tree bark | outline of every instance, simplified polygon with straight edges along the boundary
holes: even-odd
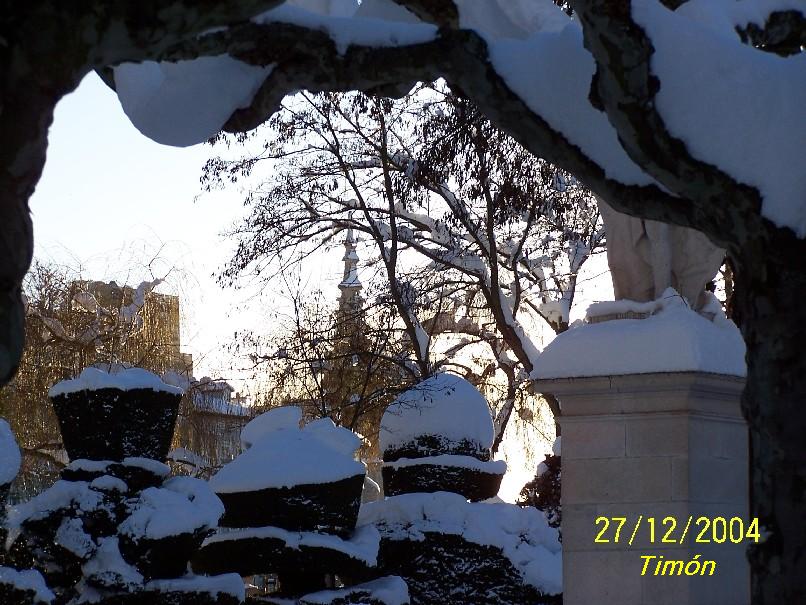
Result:
[[[751,517],[758,517],[762,540],[749,548],[752,577],[752,603],[758,605],[806,602],[806,525],[803,520],[806,507],[806,381],[806,357],[803,347],[806,342],[806,273],[802,267],[806,246],[785,232],[772,240],[760,255],[756,249],[736,258],[736,312],[747,346],[748,376],[741,406],[750,430],[750,450]]]

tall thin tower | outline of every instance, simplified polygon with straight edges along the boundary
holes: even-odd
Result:
[[[360,293],[362,289],[362,285],[358,277],[358,266],[359,258],[356,249],[357,240],[354,235],[352,228],[348,229],[344,244],[345,252],[343,256],[344,268],[343,278],[338,287],[341,291],[339,302],[339,310],[344,313],[354,313],[361,309],[361,298]]]

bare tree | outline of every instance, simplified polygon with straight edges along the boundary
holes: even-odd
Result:
[[[545,321],[556,333],[567,329],[579,271],[590,255],[602,249],[604,235],[595,200],[572,176],[532,156],[511,138],[493,127],[472,104],[440,85],[421,87],[399,102],[371,98],[365,95],[299,95],[270,121],[271,136],[260,140],[259,153],[230,159],[216,157],[207,163],[202,180],[208,188],[258,180],[245,200],[253,212],[231,233],[238,241],[237,253],[224,275],[230,281],[245,273],[270,276],[308,258],[340,229],[349,228],[363,234],[372,244],[389,283],[389,295],[404,322],[418,360],[427,360],[428,342],[435,331],[460,333],[490,345],[490,355],[510,386],[497,415],[497,449],[516,401],[516,394],[532,369],[537,349],[518,317],[532,315]],[[423,322],[412,311],[415,305],[441,307]],[[272,167],[269,180],[261,181],[263,164]],[[548,398],[553,413],[559,414],[558,402]],[[460,306],[464,312],[464,322],[455,319]],[[401,270],[400,256],[409,260]],[[421,363],[422,377],[428,364]]]

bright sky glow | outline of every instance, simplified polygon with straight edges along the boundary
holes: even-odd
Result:
[[[237,191],[199,195],[201,167],[214,151],[205,144],[180,149],[155,143],[138,132],[126,117],[114,92],[107,88],[95,74],[88,75],[75,92],[67,96],[58,104],[50,134],[46,167],[30,204],[34,223],[36,256],[83,269],[86,278],[133,284],[150,277],[144,264],[161,248],[160,261],[153,266],[157,278],[174,268],[160,291],[180,296],[183,315],[182,349],[194,354],[195,374],[233,377],[225,345],[231,341],[233,333],[262,320],[259,307],[246,301],[247,293],[219,289],[212,276],[228,260],[232,245],[219,235],[244,212]],[[337,266],[332,276],[323,268],[325,280],[336,280],[341,277]]]

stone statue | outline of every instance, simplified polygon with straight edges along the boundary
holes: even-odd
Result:
[[[602,200],[597,198],[607,234],[607,256],[612,278],[615,298],[644,302],[654,300],[660,296],[666,288],[672,287],[686,299],[694,310],[700,310],[705,302],[705,285],[714,278],[725,257],[725,251],[717,247],[703,234],[696,230],[630,216],[616,211]]]

